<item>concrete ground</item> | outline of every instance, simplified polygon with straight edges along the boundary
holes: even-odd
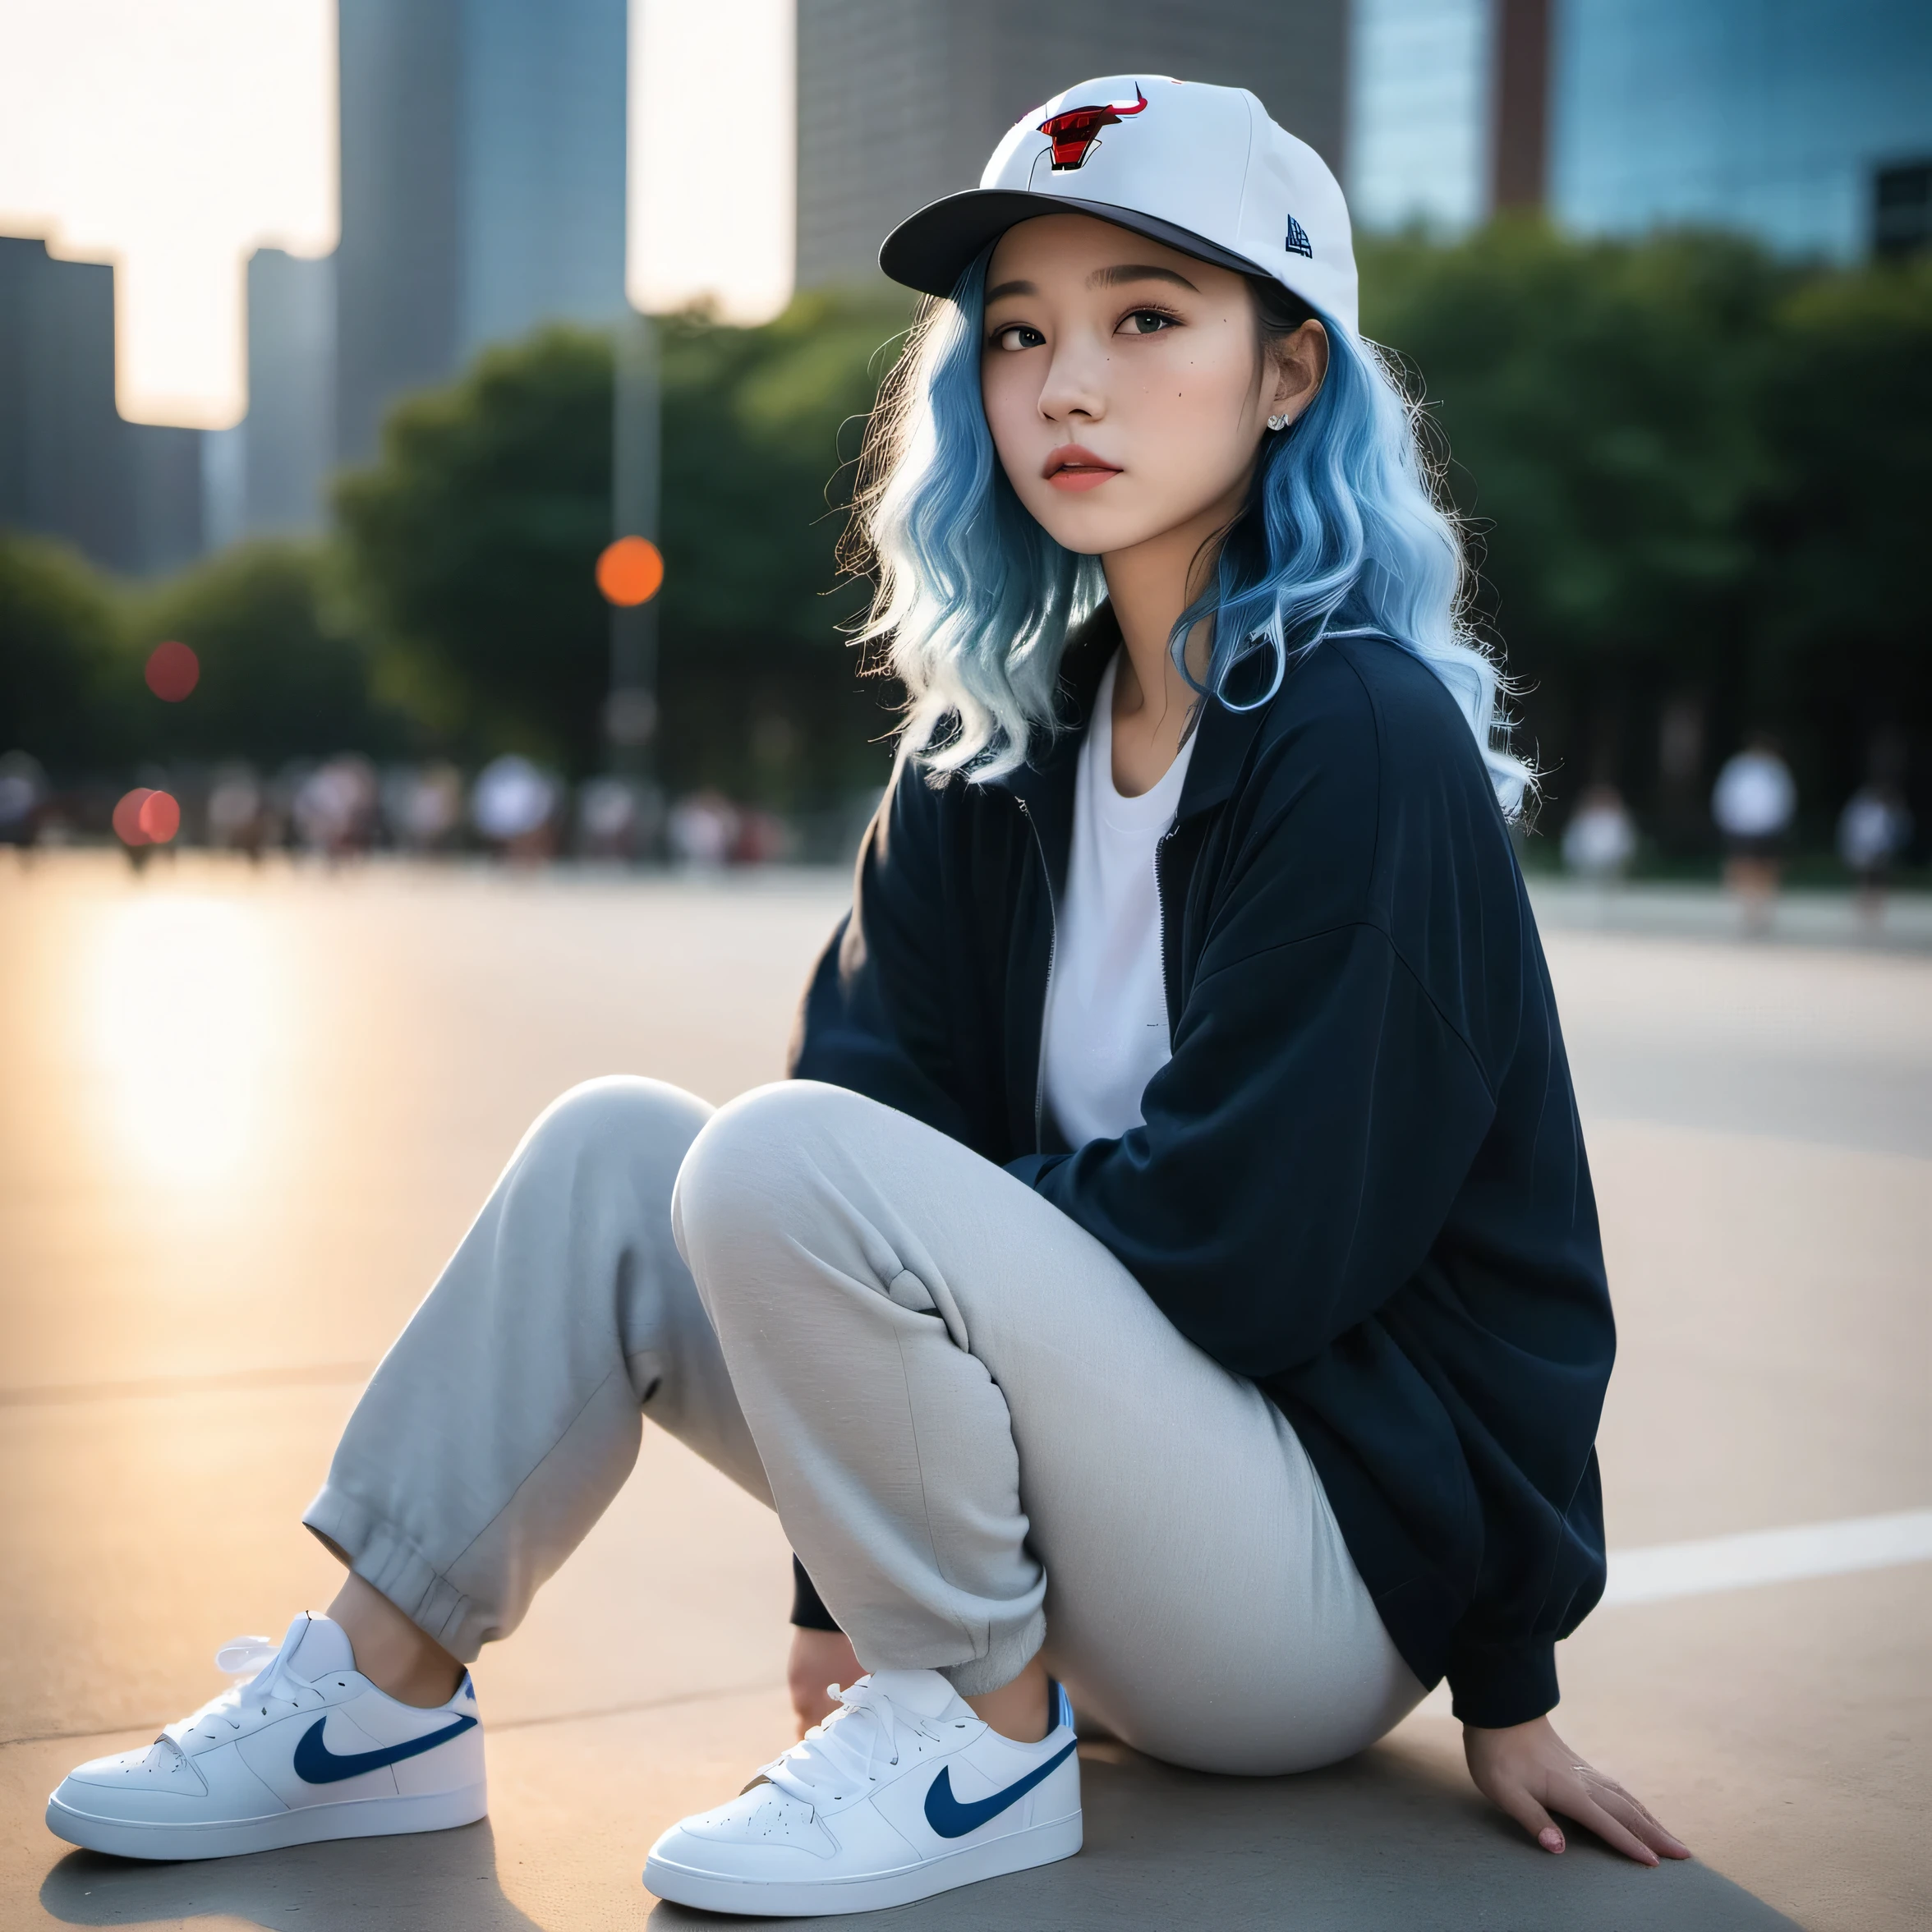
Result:
[[[429,1282],[529,1118],[563,1087],[605,1070],[650,1071],[718,1099],[777,1074],[797,987],[840,903],[841,881],[807,874],[712,884],[378,867],[334,875],[185,858],[136,881],[108,853],[14,862],[0,853],[0,1925],[469,1929],[724,1923],[652,1903],[636,1874],[664,1824],[730,1790],[784,1741],[785,1547],[774,1520],[666,1438],[649,1433],[635,1478],[521,1630],[478,1673],[491,1734],[492,1820],[449,1834],[152,1868],[69,1852],[41,1824],[44,1794],[73,1761],[141,1741],[219,1688],[211,1652],[331,1595],[338,1572],[296,1523],[364,1376]],[[1613,1550],[1927,1508],[1925,1274],[1932,1217],[1932,959],[1847,945],[1736,945],[1707,907],[1693,930],[1633,931],[1552,903],[1548,936],[1597,1175],[1623,1342],[1601,1442]],[[1179,1774],[1103,1744],[1085,1750],[1088,1849],[1080,1859],[867,1922],[932,1926],[1918,1927],[1932,1918],[1926,1708],[1932,1677],[1932,1565],[1833,1573],[1600,1609],[1564,1649],[1562,1734],[1631,1782],[1701,1855],[1694,1865],[1644,1872],[1580,1842],[1556,1861],[1524,1843],[1469,1790],[1439,1699],[1357,1761],[1308,1778],[1247,1782]]]

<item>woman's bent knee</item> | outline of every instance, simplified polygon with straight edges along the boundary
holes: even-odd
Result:
[[[587,1152],[605,1151],[629,1155],[665,1153],[678,1161],[712,1114],[708,1104],[674,1085],[639,1075],[608,1075],[588,1080],[565,1092],[545,1109],[529,1129],[522,1150],[574,1158]]]
[[[681,1252],[694,1269],[720,1237],[733,1239],[796,1218],[823,1175],[824,1156],[838,1138],[844,1116],[876,1105],[844,1090],[812,1081],[774,1083],[740,1095],[713,1114],[688,1150],[678,1171],[673,1198],[673,1230]]]

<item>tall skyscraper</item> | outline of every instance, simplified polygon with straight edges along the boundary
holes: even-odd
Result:
[[[1275,117],[1339,168],[1342,160],[1348,0],[798,0],[798,283],[804,288],[875,278],[879,242],[899,220],[927,202],[977,182],[987,156],[1013,122],[1038,102],[1086,77],[1137,70],[1252,89]]]
[[[1932,9],[1919,0],[1562,0],[1552,44],[1552,204],[1565,223],[1590,232],[1633,232],[1666,223],[1742,228],[1781,251],[1853,260],[1872,249],[1879,177],[1892,168],[1932,159]]]
[[[1560,223],[1584,233],[1631,234],[1662,225],[1692,224],[1745,230],[1780,251],[1845,260],[1911,246],[1932,224],[1932,9],[1914,0],[1356,0],[1348,185],[1359,221],[1373,228],[1420,218],[1451,232],[1484,218],[1494,207],[1543,205]]]
[[[0,525],[65,540],[104,564],[124,565],[131,561],[134,544],[131,481],[126,466],[126,428],[115,408],[113,269],[107,265],[54,260],[39,240],[0,238]]]
[[[263,535],[318,528],[325,518],[325,487],[335,453],[336,260],[301,260],[278,250],[263,249],[251,257],[247,276],[248,412],[238,431],[241,462],[239,524],[246,535]]]
[[[625,0],[468,0],[462,111],[462,214],[457,348],[463,359],[486,343],[517,338],[549,320],[568,319],[601,325],[617,319],[624,307],[628,7]]]
[[[558,319],[604,326],[624,312],[628,0],[338,0],[343,238],[334,257],[311,261],[263,249],[248,267],[249,410],[242,426],[215,434],[126,424],[115,412],[113,270],[49,259],[41,242],[0,237],[0,523],[67,539],[104,564],[139,573],[172,568],[232,537],[320,527],[329,472],[374,455],[382,415],[402,393],[450,379],[480,348]]]
[[[131,551],[122,567],[142,575],[160,575],[193,563],[206,547],[205,458],[209,439],[206,432],[190,428],[123,423],[134,512]]]
[[[1453,233],[1484,219],[1490,206],[1491,0],[1353,0],[1350,62],[1347,166],[1344,178],[1355,222],[1362,228],[1394,229],[1416,220]]]
[[[401,393],[449,378],[476,348],[557,318],[601,324],[617,318],[623,301],[627,6],[622,0],[339,0],[343,232],[337,265],[337,449],[342,461],[363,461],[374,453],[382,413]]]
[[[97,563],[129,573],[148,573],[187,562],[201,547],[200,432],[126,423],[115,407],[113,273],[110,266],[51,259],[41,241],[0,237],[0,527],[21,529],[70,544]]]

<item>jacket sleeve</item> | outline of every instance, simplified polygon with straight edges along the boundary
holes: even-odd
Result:
[[[789,1077],[818,1080],[861,1092],[970,1144],[969,1123],[959,1100],[948,1021],[944,871],[939,795],[903,762],[862,840],[855,872],[853,907],[833,934],[808,982],[787,1061]]]
[[[1382,1306],[1416,1272],[1437,1235],[1494,1114],[1493,1098],[1469,1046],[1445,1021],[1382,929],[1360,918],[1253,950],[1211,947],[1180,1019],[1171,1060],[1144,1091],[1144,1125],[1056,1158],[1030,1157],[1011,1168],[1106,1245],[1128,1267],[1181,1332],[1225,1367],[1259,1381],[1307,1361]]]

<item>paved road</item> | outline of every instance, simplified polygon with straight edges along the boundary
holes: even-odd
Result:
[[[638,1923],[640,1852],[663,1823],[735,1786],[783,1740],[784,1544],[770,1518],[655,1433],[620,1501],[481,1677],[493,1736],[491,1826],[430,1839],[150,1870],[62,1852],[38,1820],[41,1796],[69,1762],[136,1740],[210,1694],[213,1648],[332,1593],[334,1566],[294,1525],[363,1376],[432,1276],[528,1119],[563,1087],[601,1071],[651,1071],[720,1100],[777,1074],[798,985],[839,904],[839,881],[803,874],[715,885],[378,867],[336,876],[185,858],[136,882],[107,854],[0,865],[0,1925],[522,1927]],[[1714,916],[1696,933],[1595,930],[1553,905],[1548,935],[1598,1182],[1623,1341],[1602,1442],[1612,1544],[1645,1549],[1932,1506],[1925,1414],[1925,1260],[1932,1226],[1932,961],[1910,950],[1727,943]],[[1521,1848],[1465,1793],[1450,1720],[1429,1706],[1356,1764],[1315,1778],[1258,1784],[1181,1778],[1101,1747],[1088,1752],[1090,1852],[1070,1866],[899,1916],[929,1925],[1700,1926],[1913,1927],[1932,1892],[1924,1833],[1932,1566],[1918,1562],[1603,1608],[1565,1649],[1565,1734],[1626,1775],[1704,1856],[1695,1869],[1646,1874],[1578,1846],[1560,1863]]]

